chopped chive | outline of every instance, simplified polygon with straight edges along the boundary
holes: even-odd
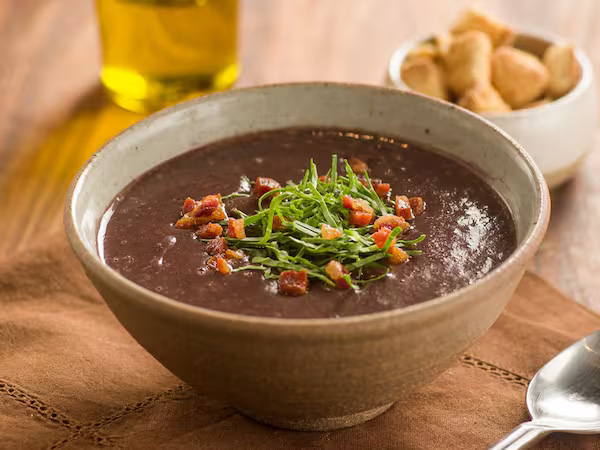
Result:
[[[383,253],[377,253],[375,254],[360,260],[358,262],[348,265],[345,266],[346,270],[350,271],[351,272],[358,268],[379,260],[384,258],[387,256]]]
[[[403,232],[402,228],[400,227],[395,227],[387,238],[383,248],[383,252],[388,253],[387,252],[392,244],[392,243],[396,236],[402,232]]]
[[[221,197],[222,200],[241,197],[250,197],[251,195],[251,194],[239,192],[235,192],[228,195]]]
[[[353,227],[348,225],[349,210],[343,208],[342,197],[346,195],[367,201],[379,216],[393,211],[392,204],[377,195],[368,174],[364,172],[359,180],[346,159],[338,160],[338,155],[332,155],[331,166],[323,181],[319,181],[317,167],[312,159],[299,184],[287,181],[286,186],[272,190],[260,196],[255,214],[247,214],[233,207],[230,213],[244,219],[247,237],[240,239],[225,237],[227,243],[235,248],[244,250],[250,255],[250,264],[234,268],[234,273],[246,270],[262,270],[264,279],[277,279],[283,270],[304,270],[311,279],[319,280],[331,286],[336,286],[325,271],[325,266],[334,259],[342,263],[349,273],[343,277],[352,288],[356,289],[386,276],[391,270],[387,262],[387,253],[395,238],[397,247],[404,249],[410,256],[423,254],[415,246],[425,239],[425,234],[410,240],[400,240],[402,229],[398,226],[388,237],[382,249],[376,246],[372,240],[373,226]],[[242,179],[239,190],[221,198],[226,199],[249,197],[250,181]],[[342,235],[332,239],[325,239],[321,234],[322,223],[342,231]],[[366,269],[384,270],[383,274],[364,277]],[[273,229],[275,216],[283,227]],[[337,171],[340,164],[345,167],[345,174]],[[226,225],[228,220],[222,220],[219,224]]]

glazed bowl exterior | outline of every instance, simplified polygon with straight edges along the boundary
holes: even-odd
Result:
[[[511,296],[545,233],[549,213],[548,190],[535,164],[511,138],[477,116],[448,103],[435,101],[417,94],[370,86],[317,83],[305,83],[251,88],[211,95],[172,107],[141,121],[110,141],[86,163],[74,181],[66,203],[65,222],[70,243],[88,275],[120,322],[146,350],[178,377],[206,393],[226,401],[244,413],[268,423],[294,429],[321,430],[353,425],[376,415],[405,394],[435,378],[492,325]],[[139,175],[170,158],[207,143],[244,133],[297,126],[347,128],[402,138],[433,147],[468,164],[484,175],[510,206],[518,236],[518,248],[504,263],[477,282],[449,295],[406,308],[360,316],[335,319],[288,319],[253,317],[209,310],[177,302],[134,284],[104,264],[97,243],[101,218],[115,196]]]
[[[544,105],[533,108],[499,113],[482,113],[481,116],[494,123],[511,136],[530,154],[542,172],[549,187],[553,189],[574,176],[588,154],[593,148],[597,123],[597,111],[595,87],[592,65],[583,51],[576,49],[576,57],[581,69],[581,77],[575,88],[563,97]],[[387,85],[401,89],[409,89],[400,76],[400,69],[408,53],[420,43],[432,38],[429,36],[404,43],[395,51],[390,60],[387,76]],[[545,49],[552,43],[561,43],[565,39],[545,34],[535,33],[521,33],[516,38],[515,47],[529,52],[539,57],[543,55]]]

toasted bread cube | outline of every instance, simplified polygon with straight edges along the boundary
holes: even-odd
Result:
[[[479,84],[489,84],[491,77],[490,61],[492,53],[492,44],[488,35],[480,31],[468,31],[453,38],[444,60],[446,72],[446,80],[449,87],[457,96],[461,96],[469,89]]]
[[[408,87],[416,91],[429,96],[445,100],[448,100],[448,95],[444,73],[442,68],[430,57],[425,56],[421,56],[407,60],[402,64],[401,71],[401,78]]]
[[[409,51],[406,56],[406,60],[409,60],[424,57],[434,59],[438,57],[439,53],[438,48],[435,43],[431,42],[422,42],[414,48]]]
[[[542,62],[532,54],[510,47],[503,46],[497,49],[492,56],[492,81],[494,86],[505,101],[513,108],[519,108],[533,101],[542,96],[548,85],[549,81],[549,76],[548,71]]]
[[[511,111],[511,107],[507,104],[493,86],[486,84],[484,85],[477,85],[466,91],[462,98],[458,102],[459,105],[476,113],[495,112],[504,112]]]
[[[575,51],[571,45],[563,45],[553,44],[546,49],[543,56],[543,61],[549,73],[550,78],[547,92],[553,98],[558,98],[570,92],[577,84],[581,76],[581,68],[576,58]]]
[[[457,18],[451,28],[452,34],[459,34],[470,31],[479,31],[488,35],[494,47],[505,45],[509,45],[514,41],[515,33],[511,28],[504,24],[473,8],[470,8],[463,11]]]

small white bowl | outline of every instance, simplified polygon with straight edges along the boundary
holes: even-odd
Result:
[[[549,187],[554,188],[573,177],[593,146],[597,123],[596,118],[596,98],[592,67],[588,58],[582,51],[577,49],[576,56],[581,68],[581,77],[574,89],[564,96],[550,103],[533,108],[501,113],[482,113],[481,116],[497,125],[514,138],[532,157],[542,172]],[[401,80],[401,66],[408,53],[420,43],[429,40],[431,36],[404,43],[395,51],[390,60],[386,82],[389,86],[407,90],[408,86]],[[541,57],[548,44],[565,41],[555,36],[521,33],[517,35],[515,47],[529,52]]]

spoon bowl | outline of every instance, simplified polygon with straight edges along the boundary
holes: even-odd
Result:
[[[600,431],[600,332],[596,332],[572,345],[546,364],[536,375],[532,380],[527,395],[527,405],[533,419],[537,421],[551,421],[571,431],[578,430],[585,433],[587,429],[591,433]]]
[[[597,331],[567,348],[540,369],[530,382],[527,393],[527,406],[533,420],[520,425],[489,450],[517,449],[526,447],[542,439],[551,432],[567,432],[581,434],[591,434],[600,433],[600,331]]]

